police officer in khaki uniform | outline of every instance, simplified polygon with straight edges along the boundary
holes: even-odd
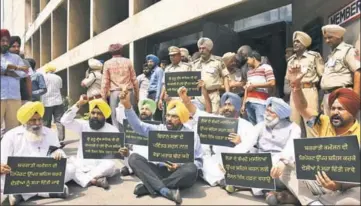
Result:
[[[213,43],[211,39],[204,37],[198,40],[197,44],[201,57],[193,62],[193,66],[192,71],[201,71],[202,80],[204,80],[206,91],[207,89],[212,105],[212,113],[217,113],[219,108],[220,102],[220,95],[219,91],[223,84],[226,92],[229,92],[229,84],[227,76],[228,76],[228,72],[222,72],[223,69],[225,69],[225,65],[221,59],[222,58],[212,55],[211,52],[213,47]],[[197,97],[197,100],[203,105],[205,105],[205,101],[203,97]]]
[[[190,64],[182,62],[181,59],[181,51],[178,47],[174,46],[172,46],[168,48],[171,64],[166,67],[165,69],[165,73],[170,72],[182,72],[191,71],[192,68],[191,68]],[[163,108],[163,100],[165,100],[165,97],[166,95],[164,83],[165,79],[164,79],[165,74],[163,77],[163,87],[160,100],[158,103],[158,107],[161,111]],[[166,98],[169,100],[171,99]]]
[[[180,48],[181,57],[181,61],[185,63],[191,63],[191,55],[190,57],[188,49],[184,48]]]
[[[319,105],[318,92],[317,85],[324,71],[324,62],[321,56],[318,52],[312,51],[307,51],[307,47],[311,45],[312,41],[311,37],[307,34],[300,31],[296,31],[293,35],[293,47],[295,54],[289,58],[287,68],[293,68],[299,65],[306,74],[302,80],[302,90],[307,100],[308,105],[314,110],[318,112]],[[305,126],[306,122],[301,120],[303,119],[300,114],[295,107],[293,99],[291,94],[290,101],[290,105],[292,109],[290,119],[297,124],[302,128],[303,132],[302,136],[304,136],[304,129],[306,129],[307,137],[313,137],[311,128]],[[286,81],[288,82],[286,73]],[[302,121],[305,124],[302,126]]]
[[[321,83],[321,87],[324,92],[323,106],[325,115],[330,115],[328,100],[329,94],[333,91],[339,88],[349,88],[354,90],[358,94],[360,94],[360,61],[356,57],[356,52],[355,48],[351,45],[347,44],[343,41],[343,37],[346,31],[344,28],[338,25],[327,25],[322,27],[322,31],[324,38],[325,42],[331,47],[332,51],[325,65],[325,71],[322,78]]]
[[[228,73],[228,78],[230,90],[230,92],[234,93],[238,95],[239,95],[244,92],[243,86],[245,85],[245,82],[242,81],[242,74],[241,69],[238,69],[237,67],[236,58],[236,54],[232,52],[228,52],[223,55],[222,59],[225,64],[226,68],[224,69],[223,70],[223,75],[227,75]],[[240,96],[241,98],[243,97],[241,96]]]

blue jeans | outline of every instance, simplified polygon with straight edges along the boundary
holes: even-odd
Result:
[[[262,104],[254,103],[250,102],[247,102],[245,107],[248,119],[253,125],[255,125],[260,122],[264,121],[264,115],[266,108],[266,106]]]

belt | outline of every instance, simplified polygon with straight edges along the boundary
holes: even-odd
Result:
[[[314,83],[303,83],[301,84],[302,88],[311,88],[316,87],[316,84]]]
[[[208,94],[209,94],[219,91],[219,89],[216,89],[212,90],[207,90]]]
[[[103,97],[100,95],[96,95],[94,96],[93,96],[89,98],[88,97],[88,101],[94,100],[95,99],[99,99]]]
[[[336,89],[343,88],[351,88],[354,86],[352,85],[346,85],[344,86],[336,87],[325,90],[324,91],[325,94],[329,94],[336,90]]]
[[[122,89],[118,88],[117,89],[111,90],[111,92],[116,91],[120,91]],[[129,88],[126,90],[131,91],[133,90],[133,88]]]

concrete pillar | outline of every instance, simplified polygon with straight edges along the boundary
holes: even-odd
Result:
[[[90,38],[90,0],[75,0],[77,1],[68,0],[68,22],[69,26],[68,37],[69,35],[68,42],[68,51],[84,42]]]
[[[81,80],[85,77],[85,73],[88,67],[87,62],[88,61],[86,61],[79,64],[69,67],[68,76],[68,86],[69,90],[68,92],[69,96],[73,101],[77,101],[79,98],[81,94],[86,94],[86,89],[80,86],[80,84]],[[85,111],[86,110],[81,110],[80,113],[84,113]],[[82,108],[83,109],[86,107]]]
[[[30,38],[26,43],[25,41],[24,48],[24,53],[25,57],[31,57],[31,58],[33,57],[32,50],[32,38]]]
[[[92,0],[93,14],[92,16],[93,36],[95,36],[100,33],[119,23],[128,18],[129,14],[129,8],[128,10],[129,5],[128,1],[124,0]],[[103,14],[108,14],[106,15]]]
[[[40,32],[39,30],[35,32],[32,38],[33,42],[32,46],[33,48],[33,58],[36,62],[37,66],[38,65],[42,64],[40,62]]]
[[[31,14],[32,18],[32,22],[34,22],[36,19],[40,11],[40,4],[39,0],[31,0],[31,9],[32,7],[31,11],[32,15]]]
[[[32,21],[32,17],[31,10],[32,12],[31,5],[31,0],[26,0],[25,3],[25,27],[26,31],[28,27],[31,23]]]
[[[67,1],[64,1],[52,14],[52,33],[51,31],[52,39],[52,60],[67,52]]]
[[[47,20],[41,25],[40,30],[40,62],[39,66],[43,66],[47,63],[51,61],[51,18],[50,18]]]
[[[40,12],[43,10],[50,1],[51,0],[40,0]]]

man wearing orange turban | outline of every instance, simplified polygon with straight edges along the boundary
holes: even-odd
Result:
[[[360,67],[360,60],[356,59],[357,53],[355,48],[351,45],[347,44],[343,41],[343,37],[346,31],[346,29],[338,25],[327,25],[322,28],[322,32],[326,43],[331,47],[332,51],[330,55],[328,56],[328,60],[325,65],[325,71],[322,77],[321,84],[321,88],[325,93],[323,101],[324,108],[324,112],[326,115],[330,115],[330,106],[332,106],[328,104],[328,97],[330,93],[339,88],[352,88],[356,94],[360,94],[360,80],[361,76]]]
[[[135,187],[134,194],[138,196],[147,195],[156,195],[160,194],[166,198],[179,204],[182,202],[178,188],[189,188],[194,184],[197,178],[198,170],[202,168],[202,150],[199,137],[197,133],[194,133],[194,163],[178,164],[172,163],[166,164],[162,163],[156,164],[150,162],[140,154],[134,152],[130,154],[127,148],[120,149],[120,153],[124,156],[130,167],[134,172],[134,174],[143,182]],[[123,105],[125,109],[125,115],[129,123],[135,132],[143,136],[149,137],[149,131],[191,131],[190,129],[184,126],[184,125],[189,119],[190,114],[184,104],[178,100],[174,100],[169,103],[167,107],[166,120],[166,124],[154,125],[140,121],[132,107],[130,99],[130,94],[126,88],[122,88],[120,95],[120,101]],[[162,174],[163,178],[160,178],[160,171]]]
[[[356,120],[360,110],[360,96],[352,90],[345,88],[337,89],[331,92],[328,98],[328,103],[330,111],[329,115],[318,114],[318,111],[313,109],[308,105],[300,86],[301,84],[301,80],[305,74],[301,72],[301,68],[293,68],[288,71],[296,109],[300,112],[304,119],[308,120],[307,124],[316,133],[317,137],[322,137],[349,136],[353,135],[357,136],[359,145],[360,143],[360,123]],[[297,179],[295,174],[285,175],[280,179],[300,201],[302,205],[316,204],[319,205],[360,205],[360,184],[352,184],[354,185],[332,181],[325,172],[316,174],[317,181],[301,181]],[[306,185],[312,192],[306,190],[302,191],[297,188],[303,187],[306,188]],[[308,195],[313,193],[319,196]],[[319,191],[329,191],[325,193]]]
[[[62,158],[66,158],[66,156],[62,149],[59,148],[60,144],[55,132],[51,129],[43,126],[43,122],[42,119],[45,111],[43,103],[37,102],[27,102],[18,110],[16,115],[18,120],[22,125],[14,128],[5,133],[4,137],[1,142],[1,191],[3,191],[5,178],[5,174],[9,174],[11,172],[11,168],[7,165],[8,157],[12,156],[23,157],[51,157],[58,161]],[[65,184],[63,193],[33,193],[9,195],[9,199],[10,205],[16,205],[25,200],[25,201],[34,196],[57,198],[67,198],[69,194],[68,188]],[[65,174],[65,183],[71,180],[71,179],[74,174],[75,170],[72,164],[68,163],[67,162]],[[3,168],[7,168],[7,170],[3,170]]]
[[[106,119],[110,117],[111,113],[111,110],[108,104],[102,99],[95,99],[88,102],[88,101],[85,95],[81,95],[79,100],[64,114],[60,121],[65,127],[65,128],[74,132],[80,137],[80,141],[76,157],[72,157],[68,160],[76,165],[76,171],[73,180],[82,187],[93,185],[106,189],[110,188],[107,178],[115,175],[120,172],[116,167],[114,162],[110,160],[83,159],[82,138],[82,132],[92,132],[103,133],[110,132],[115,133],[120,131],[117,128],[110,124],[106,123]],[[75,119],[77,113],[84,104],[89,103],[89,121]]]

